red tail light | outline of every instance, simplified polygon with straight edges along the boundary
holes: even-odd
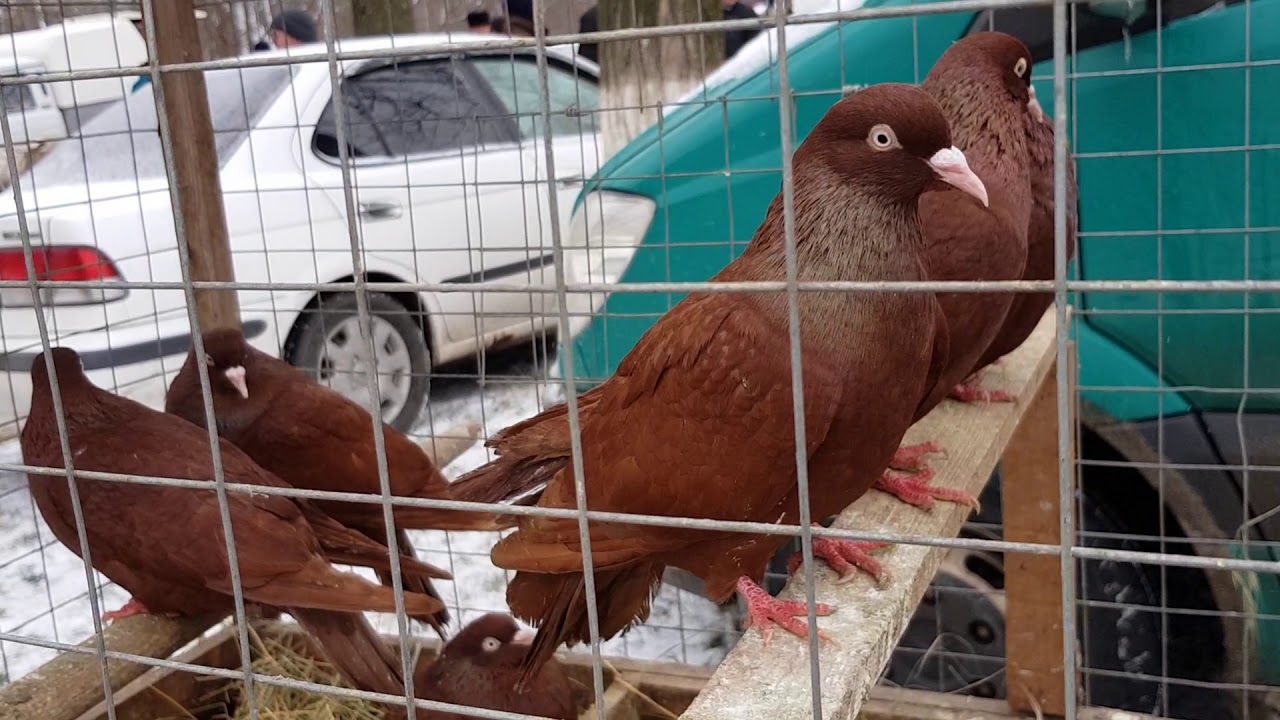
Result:
[[[41,288],[42,303],[48,305],[80,305],[110,302],[125,297],[126,290],[121,283],[111,282],[123,279],[112,261],[93,247],[44,246],[31,248],[37,280],[57,282],[101,282],[101,287],[69,287],[45,286]],[[11,247],[0,249],[0,281],[25,281],[29,278],[22,249]],[[30,289],[25,287],[0,287],[0,306],[19,307],[34,306]]]
[[[33,247],[32,252],[37,279],[49,281],[77,281],[84,282],[101,280],[120,279],[120,274],[110,260],[94,248],[84,247]],[[0,250],[0,281],[28,280],[27,268],[21,247]]]

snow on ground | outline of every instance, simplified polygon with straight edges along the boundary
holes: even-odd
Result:
[[[26,488],[26,477],[14,472],[0,471],[0,634],[77,644],[92,635],[93,627],[83,562],[54,539],[35,509]],[[481,422],[486,436],[563,398],[563,387],[547,381],[531,360],[527,349],[490,359],[483,380],[447,376],[433,382],[431,407],[417,433],[444,432],[466,422]],[[739,636],[732,617],[704,598],[664,585],[647,623],[603,645],[605,655],[709,665],[718,664]],[[495,533],[450,533],[429,531],[410,533],[415,545],[427,561],[450,569],[456,580],[436,584],[454,616],[454,629],[484,612],[505,610],[506,573],[490,564],[487,552],[499,536]],[[53,657],[57,652],[9,639],[0,641],[0,683],[26,675]],[[452,478],[485,462],[487,451],[478,443],[444,470]],[[103,611],[116,609],[128,600],[127,593],[96,575]],[[20,463],[21,454],[16,440],[0,445],[0,463]],[[394,633],[397,624],[393,615],[370,616],[381,630]],[[475,373],[475,368],[462,368],[453,374]],[[430,632],[416,625],[415,633]]]

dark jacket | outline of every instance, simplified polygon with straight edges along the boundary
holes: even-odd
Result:
[[[726,60],[732,57],[748,42],[760,32],[759,26],[747,29],[735,30],[726,32],[724,38]],[[724,9],[724,20],[751,19],[758,19],[757,15],[751,7],[741,2],[736,2],[731,6]]]

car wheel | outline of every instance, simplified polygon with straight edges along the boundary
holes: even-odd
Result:
[[[352,292],[322,296],[301,314],[286,351],[286,358],[292,364],[310,374],[319,382],[368,409],[372,404],[366,377],[367,368],[371,363],[366,344],[361,339],[356,297]],[[421,415],[428,400],[431,364],[430,350],[419,317],[390,295],[370,292],[368,299],[383,421],[402,431],[410,430]]]

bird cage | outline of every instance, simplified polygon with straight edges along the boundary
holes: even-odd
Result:
[[[1270,718],[1280,713],[1280,546],[1275,341],[1280,136],[1268,87],[1280,63],[1279,0],[796,0],[784,4],[687,0],[348,2],[31,0],[0,9],[0,28],[54,37],[79,14],[132,25],[146,41],[112,67],[31,68],[10,41],[0,122],[9,186],[0,193],[0,443],[0,720],[455,717],[733,720],[823,718]],[[23,140],[36,89],[106,81],[126,92],[38,149]]]

